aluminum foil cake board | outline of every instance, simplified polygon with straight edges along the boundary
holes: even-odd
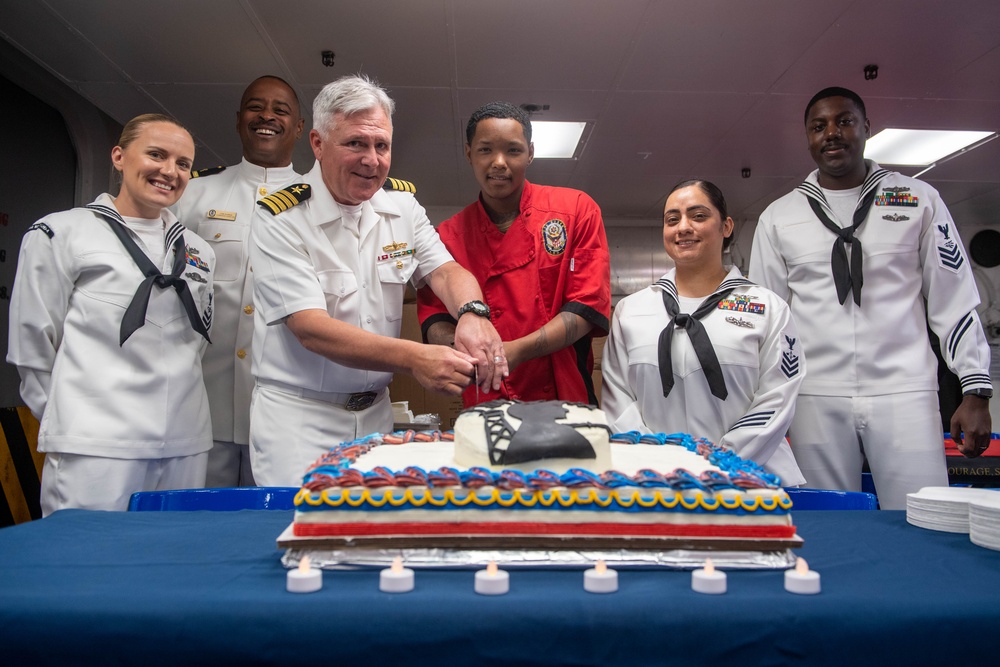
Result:
[[[312,562],[321,567],[388,566],[396,556],[402,556],[409,567],[468,567],[487,564],[491,560],[507,566],[543,567],[592,565],[598,558],[616,566],[663,566],[677,568],[701,567],[708,556],[721,567],[753,569],[776,569],[794,566],[795,559],[790,550],[803,546],[802,537],[756,539],[664,537],[646,538],[555,536],[551,535],[457,536],[453,535],[420,537],[411,535],[368,537],[302,537],[293,535],[294,524],[290,524],[277,539],[277,548],[288,549],[282,562],[293,567],[303,555],[309,555]]]

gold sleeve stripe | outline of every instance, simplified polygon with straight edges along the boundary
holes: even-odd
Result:
[[[414,184],[408,181],[389,177],[383,187],[388,190],[404,191],[412,194],[416,194],[416,188]]]
[[[311,194],[311,190],[307,184],[295,184],[274,193],[258,201],[258,205],[269,210],[273,216],[285,211],[310,198]]]

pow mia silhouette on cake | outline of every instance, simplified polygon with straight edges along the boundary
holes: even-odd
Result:
[[[599,427],[611,431],[606,425],[564,423],[556,420],[567,418],[568,411],[563,403],[552,402],[524,402],[499,400],[481,404],[471,409],[483,413],[490,460],[494,465],[508,465],[549,458],[562,458],[588,460],[596,459],[597,455],[591,442],[577,430],[581,427]],[[507,420],[508,415],[522,422],[517,429]],[[507,410],[502,409],[509,404]]]

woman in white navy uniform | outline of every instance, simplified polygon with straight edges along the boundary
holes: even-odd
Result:
[[[665,202],[663,236],[665,250],[676,266],[651,286],[622,300],[614,310],[611,329],[604,353],[602,404],[614,431],[685,432],[708,439],[737,452],[742,458],[757,462],[789,487],[805,482],[784,436],[794,412],[795,398],[806,369],[800,353],[795,326],[786,303],[771,292],[744,279],[737,268],[725,269],[722,252],[731,238],[734,226],[721,191],[711,182],[690,179],[675,186]]]
[[[104,193],[88,206],[52,214],[33,224],[23,238],[11,304],[8,361],[19,368],[22,398],[40,422],[38,448],[47,454],[42,474],[41,505],[44,516],[63,508],[124,510],[134,491],[204,486],[207,452],[212,445],[211,425],[200,360],[207,345],[211,320],[214,253],[206,242],[180,225],[167,207],[174,204],[185,189],[194,157],[194,143],[188,131],[168,116],[149,114],[130,120],[110,156],[123,181],[117,198]]]

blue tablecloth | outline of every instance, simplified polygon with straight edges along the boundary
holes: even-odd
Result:
[[[620,592],[609,595],[587,594],[579,570],[512,570],[510,594],[498,598],[475,595],[472,571],[417,571],[416,591],[398,596],[377,591],[378,571],[325,571],[323,591],[305,595],[288,594],[275,540],[292,519],[289,511],[112,513],[66,510],[42,520],[0,530],[0,662],[7,665],[90,664],[477,665],[862,665],[997,665],[993,634],[1000,625],[1000,554],[971,544],[967,536],[932,532],[908,525],[902,512],[796,512],[795,519],[806,545],[799,551],[822,576],[823,593],[815,597],[786,594],[781,571],[730,571],[728,594],[712,597],[691,592],[689,572],[666,570],[628,570],[620,572]]]

